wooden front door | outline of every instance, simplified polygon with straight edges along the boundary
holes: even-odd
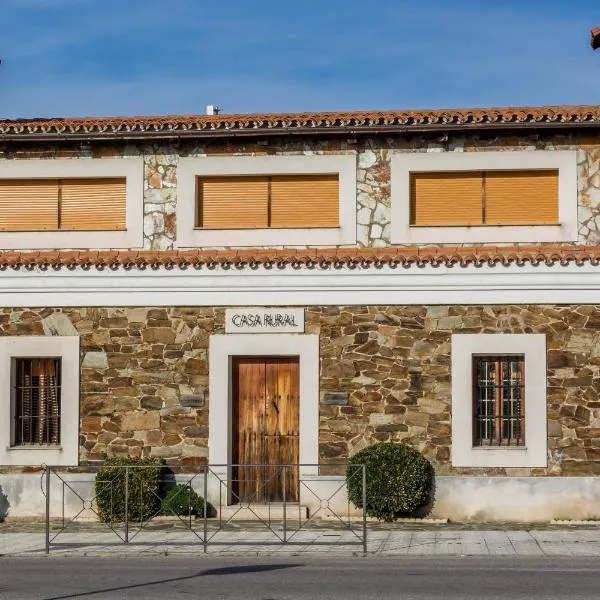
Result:
[[[233,471],[233,502],[279,502],[285,500],[291,502],[298,502],[298,467],[281,468],[277,465],[297,465],[299,458],[299,362],[297,357],[240,357],[234,359],[233,368],[234,446],[233,451],[234,463],[238,465]]]

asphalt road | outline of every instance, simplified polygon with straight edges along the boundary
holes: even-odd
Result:
[[[475,558],[447,558],[319,557],[239,558],[203,557],[60,557],[36,557],[0,558],[0,598],[13,600],[120,599],[164,600],[186,598],[218,600],[249,599],[265,600],[328,599],[477,599],[534,599],[555,600],[595,599],[600,597],[600,567],[596,558]]]

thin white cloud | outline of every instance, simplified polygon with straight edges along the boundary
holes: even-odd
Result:
[[[581,11],[560,10],[548,5],[541,20],[538,8],[527,3],[517,8],[515,3],[451,2],[435,0],[385,2],[374,0],[371,14],[363,5],[331,0],[315,13],[309,5],[317,0],[304,0],[306,5],[297,15],[268,11],[269,0],[255,0],[252,6],[229,0],[209,5],[195,0],[170,0],[168,7],[162,2],[127,0],[0,0],[14,6],[66,8],[86,4],[83,11],[65,10],[58,26],[42,27],[32,19],[29,27],[7,27],[0,42],[0,50],[5,62],[0,73],[0,109],[6,116],[165,113],[202,112],[206,103],[219,103],[229,112],[446,106],[461,105],[577,103],[596,102],[600,97],[600,58],[589,50],[587,22]],[[124,55],[116,58],[112,46],[119,47],[121,38],[126,41]]]

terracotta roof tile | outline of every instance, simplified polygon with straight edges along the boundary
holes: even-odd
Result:
[[[600,26],[593,29],[592,28],[591,35],[591,44],[593,49],[595,49],[600,48]]]
[[[583,246],[555,245],[549,246],[489,247],[394,247],[381,249],[371,248],[306,249],[192,250],[153,251],[149,250],[51,251],[20,252],[16,251],[0,251],[0,270],[17,269],[51,268],[55,270],[80,268],[115,269],[178,268],[251,267],[262,265],[269,266],[318,267],[360,266],[364,267],[388,265],[457,265],[461,266],[491,264],[566,264],[570,263],[600,265],[600,246]]]
[[[600,124],[600,105],[580,106],[565,105],[561,106],[516,107],[422,110],[289,113],[149,116],[116,117],[51,118],[16,119],[0,120],[0,138],[45,138],[94,137],[98,138],[133,137],[181,137],[187,135],[200,136],[217,134],[228,135],[238,132],[252,134],[300,131],[304,133],[343,130],[364,131],[381,129],[392,130],[501,127],[534,124],[557,126],[585,124]],[[600,27],[593,31],[593,43],[600,43]]]

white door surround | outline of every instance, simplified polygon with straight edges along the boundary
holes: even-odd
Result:
[[[214,470],[227,477],[226,465],[232,463],[232,358],[236,356],[298,356],[299,363],[299,463],[312,466],[301,468],[301,475],[318,475],[319,387],[319,336],[314,334],[230,334],[228,335],[211,335],[209,341],[209,464],[215,466]]]

